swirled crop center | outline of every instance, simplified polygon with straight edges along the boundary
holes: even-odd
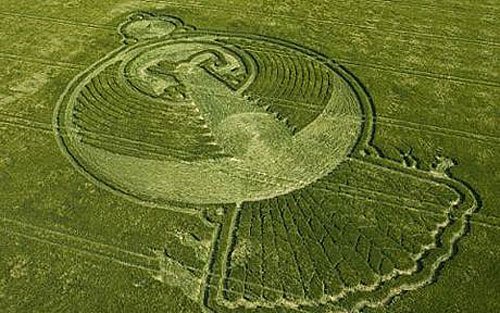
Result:
[[[274,197],[304,186],[329,172],[345,159],[358,138],[362,122],[361,109],[355,94],[346,81],[326,64],[310,55],[275,43],[244,40],[233,37],[207,35],[166,40],[133,46],[102,62],[74,85],[64,107],[63,141],[71,154],[86,172],[116,190],[139,199],[156,203],[175,201],[190,203],[233,203]]]

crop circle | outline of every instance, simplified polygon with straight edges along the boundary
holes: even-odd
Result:
[[[271,198],[303,187],[330,172],[346,159],[358,140],[363,127],[362,109],[356,93],[339,69],[313,52],[268,40],[215,34],[193,35],[184,33],[167,39],[146,41],[139,44],[125,47],[101,60],[74,81],[60,100],[57,127],[60,140],[76,165],[91,177],[120,194],[157,206],[174,202],[193,204],[233,203]]]

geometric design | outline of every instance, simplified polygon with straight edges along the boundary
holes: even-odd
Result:
[[[454,225],[457,217],[462,218],[475,203],[460,203],[460,194],[467,191],[463,186],[446,183],[438,183],[430,174],[426,177],[356,159],[341,164],[335,175],[329,175],[303,189],[272,199],[244,204],[235,214],[237,229],[229,233],[227,261],[221,264],[219,269],[224,278],[214,292],[223,294],[226,300],[244,307],[256,302],[266,307],[272,307],[297,304],[305,312],[321,312],[321,306],[327,312],[333,308],[352,310],[368,301],[372,305],[381,303],[395,292],[418,287],[432,279],[433,271],[450,253],[451,244],[461,232],[463,226]],[[389,183],[395,185],[383,187]]]
[[[368,306],[381,306],[396,296],[432,283],[440,266],[452,256],[455,243],[465,232],[468,216],[479,206],[475,194],[465,185],[448,174],[452,161],[439,157],[432,171],[421,170],[411,156],[405,155],[406,164],[381,158],[371,141],[375,125],[372,99],[360,81],[341,65],[315,52],[288,42],[263,36],[236,34],[196,29],[171,16],[142,12],[131,15],[118,29],[125,43],[75,78],[61,97],[55,115],[54,125],[61,148],[78,169],[97,184],[141,204],[196,214],[214,228],[213,239],[208,254],[197,255],[206,263],[201,279],[170,255],[160,255],[163,282],[180,286],[189,298],[198,299],[205,312],[356,312]]]
[[[142,202],[161,207],[173,202],[195,204],[235,203],[251,200],[270,198],[307,185],[332,170],[347,157],[360,135],[363,116],[361,106],[342,69],[306,50],[261,38],[191,31],[178,20],[141,14],[121,27],[123,34],[136,33],[141,29],[152,37],[120,48],[90,68],[71,84],[60,103],[57,124],[63,146],[81,169],[109,188]],[[152,36],[159,29],[158,38]],[[169,25],[162,28],[158,23]]]

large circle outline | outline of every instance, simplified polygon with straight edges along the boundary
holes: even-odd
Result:
[[[95,184],[116,195],[148,207],[197,215],[202,214],[201,208],[215,207],[221,203],[212,203],[204,204],[165,199],[160,203],[143,199],[134,195],[126,189],[114,186],[86,170],[85,165],[71,152],[73,144],[67,137],[67,128],[65,116],[70,99],[74,96],[76,88],[86,79],[100,67],[119,55],[136,49],[161,43],[167,40],[174,40],[186,37],[190,39],[198,37],[212,36],[217,41],[225,37],[230,38],[235,37],[252,41],[264,41],[279,46],[298,51],[321,62],[348,84],[351,92],[356,98],[362,117],[358,136],[347,156],[354,156],[358,154],[363,154],[366,150],[371,148],[371,142],[374,130],[374,115],[372,101],[366,89],[354,75],[339,63],[311,49],[303,47],[285,40],[264,36],[217,31],[196,30],[188,31],[177,34],[171,34],[168,38],[152,39],[132,45],[124,45],[111,52],[93,64],[74,78],[68,85],[56,104],[53,119],[53,127],[57,142],[61,149],[76,169]]]

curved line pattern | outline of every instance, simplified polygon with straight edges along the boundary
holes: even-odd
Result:
[[[82,90],[77,99],[74,117],[75,124],[82,130],[77,132],[82,137],[82,142],[111,152],[143,158],[164,159],[178,158],[185,160],[192,160],[222,157],[222,152],[219,147],[213,144],[214,138],[205,126],[194,106],[187,103],[173,104],[168,102],[154,101],[129,89],[124,85],[116,81],[118,65],[114,65],[99,75],[91,79]],[[120,134],[119,139],[115,134]]]
[[[405,291],[419,288],[433,282],[441,265],[453,255],[456,241],[466,233],[467,217],[481,205],[476,194],[458,180],[403,166],[377,157],[376,148],[372,143],[375,120],[373,99],[362,83],[346,69],[318,53],[286,41],[251,35],[237,35],[221,32],[184,30],[184,33],[172,33],[171,40],[208,35],[243,50],[259,74],[247,90],[248,96],[256,98],[298,129],[305,127],[321,113],[331,95],[334,75],[339,75],[352,90],[363,110],[364,124],[350,158],[340,168],[302,189],[271,199],[224,206],[224,214],[217,223],[207,219],[214,227],[212,250],[204,272],[204,288],[200,300],[205,309],[215,312],[287,312],[292,311],[325,313],[333,310],[356,312],[364,308],[384,305],[395,296]],[[174,155],[184,159],[206,152],[199,149],[200,143],[212,146],[210,137],[189,106],[175,107],[155,101],[144,101],[144,97],[114,78],[116,69],[108,64],[109,71],[91,79],[76,99],[74,118],[83,141],[114,152],[143,157]],[[68,133],[65,110],[69,96],[85,76],[99,68],[102,62],[97,64],[72,82],[58,104],[58,114],[54,122],[62,148],[71,155],[71,150],[65,137]],[[174,119],[193,119],[193,124],[186,128],[192,139],[177,145],[182,133],[168,132],[161,128],[170,122],[162,114]],[[142,137],[139,126],[144,120],[150,123],[147,140]],[[307,113],[294,111],[294,105],[300,103],[312,104]],[[272,53],[276,47],[294,50],[297,54]],[[135,47],[147,46],[165,39],[152,40],[139,44]],[[206,158],[211,158],[221,152],[214,148]],[[125,135],[122,141],[113,136],[116,131]],[[392,219],[396,214],[403,223],[395,223]],[[73,161],[83,169],[76,156],[72,156]],[[128,99],[125,106],[121,100],[124,94]],[[127,119],[126,125],[118,124]]]

